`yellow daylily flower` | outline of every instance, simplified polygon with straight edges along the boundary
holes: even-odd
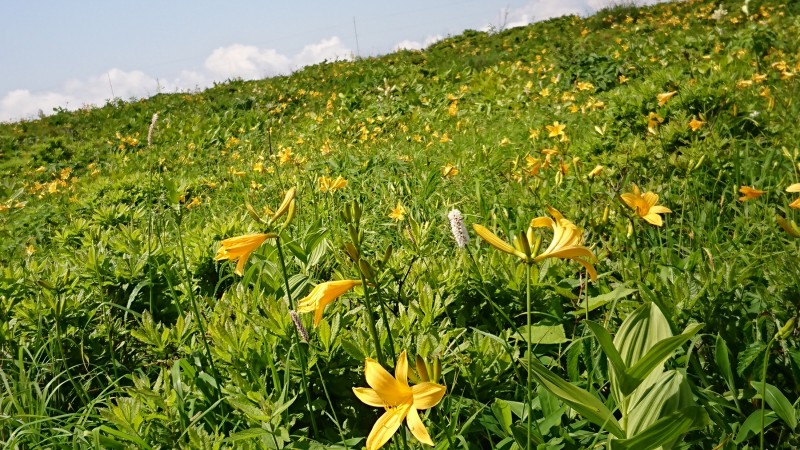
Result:
[[[671,91],[669,92],[657,94],[657,97],[658,105],[661,106],[665,105],[676,93],[677,95],[677,91]]]
[[[706,122],[696,119],[698,118],[692,118],[692,119],[689,123],[689,127],[690,127],[692,131],[696,131],[700,129],[704,124]]]
[[[405,350],[398,357],[394,378],[378,362],[370,358],[366,358],[365,365],[365,377],[370,388],[353,388],[354,394],[365,404],[376,407],[383,407],[386,411],[377,421],[373,427],[367,439],[366,446],[367,450],[374,450],[378,449],[388,442],[405,420],[414,437],[424,444],[433,446],[434,444],[417,411],[432,408],[440,402],[446,390],[445,386],[430,382],[423,382],[412,386],[408,386],[408,362]]]
[[[545,259],[550,258],[571,259],[580,264],[586,269],[592,281],[596,281],[597,277],[597,272],[592,263],[599,262],[590,249],[582,245],[582,234],[580,229],[573,223],[562,216],[560,212],[549,206],[548,210],[553,219],[546,217],[539,217],[531,220],[530,228],[551,227],[554,233],[553,239],[547,249],[532,260],[535,262],[539,262]]]
[[[388,217],[395,220],[399,222],[404,220],[405,215],[407,211],[403,205],[399,201],[394,209],[392,209],[389,214]]]
[[[307,297],[300,300],[297,305],[297,311],[301,313],[314,312],[314,326],[318,325],[321,320],[324,309],[327,305],[354,287],[363,284],[358,280],[337,280],[318,284]]]
[[[739,193],[743,195],[738,200],[741,202],[757,198],[766,193],[766,191],[761,190],[748,186],[740,186]]]
[[[342,177],[338,176],[334,179],[324,176],[318,179],[319,189],[322,192],[332,192],[347,187],[348,181]]]
[[[443,177],[446,178],[450,178],[455,176],[459,173],[459,169],[455,166],[449,163],[448,163],[443,166],[442,165],[441,172]]]
[[[255,233],[229,238],[221,241],[221,246],[215,256],[214,260],[223,260],[238,261],[235,271],[236,274],[242,276],[244,266],[253,251],[260,247],[267,239],[276,238],[278,234],[272,233]]]
[[[597,274],[593,264],[598,261],[589,248],[582,245],[582,237],[581,230],[573,223],[562,216],[560,212],[548,206],[548,211],[553,218],[545,217],[534,218],[531,222],[527,233],[515,238],[515,246],[508,244],[486,228],[478,224],[473,224],[473,228],[479,236],[492,246],[499,250],[516,256],[526,263],[536,263],[548,258],[573,259],[585,268],[593,281],[596,281]],[[552,227],[554,234],[553,238],[547,249],[536,257],[530,256],[530,249],[533,242],[533,229],[541,227]]]
[[[621,196],[622,200],[631,208],[634,209],[637,215],[646,221],[656,226],[662,226],[663,222],[660,214],[671,213],[671,210],[661,205],[656,205],[659,196],[652,192],[647,192],[642,194],[638,186],[633,183],[633,192],[629,193],[623,193]]]
[[[562,124],[556,121],[551,125],[546,125],[545,129],[549,132],[548,137],[554,137],[563,136],[566,125]]]

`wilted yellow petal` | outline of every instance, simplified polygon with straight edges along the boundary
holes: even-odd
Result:
[[[800,192],[800,183],[796,183],[791,185],[786,188],[786,192],[791,192],[793,193]]]

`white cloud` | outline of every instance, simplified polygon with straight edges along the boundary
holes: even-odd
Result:
[[[488,24],[481,29],[485,31],[500,28],[507,29],[527,25],[536,21],[573,14],[585,16],[607,7],[623,3],[630,3],[626,0],[534,0],[523,6],[511,9],[505,8],[500,10],[497,23]],[[630,2],[640,6],[664,2],[668,0],[630,0]]]
[[[439,34],[428,36],[421,42],[409,40],[405,40],[401,41],[393,46],[392,51],[405,50],[420,50],[426,48],[434,43],[439,41],[445,38]]]
[[[289,73],[293,70],[327,60],[347,59],[353,52],[342,44],[340,39],[335,36],[313,44],[307,45],[297,54],[291,57],[280,53],[273,49],[261,49],[257,47],[239,44],[218,48],[206,59],[204,67],[218,80],[232,78],[255,79]]]
[[[171,79],[156,78],[138,70],[129,71],[113,68],[105,73],[81,80],[75,79],[66,81],[57,88],[40,92],[32,92],[23,88],[8,92],[0,98],[0,122],[33,117],[41,111],[48,115],[55,108],[76,109],[85,105],[103,105],[108,99],[119,98],[126,99],[147,97],[162,92],[184,91],[207,87],[214,81],[222,81],[233,78],[254,79],[289,73],[305,66],[321,62],[349,58],[353,53],[335,36],[307,46],[295,55],[287,56],[273,49],[262,49],[254,46],[235,44],[214,50],[206,59],[203,72],[184,70]]]

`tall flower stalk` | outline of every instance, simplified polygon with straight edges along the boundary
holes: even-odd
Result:
[[[533,403],[532,374],[532,336],[531,268],[533,264],[538,263],[548,258],[571,259],[584,267],[592,280],[596,281],[597,275],[594,264],[598,261],[590,249],[582,245],[582,234],[575,224],[564,218],[560,212],[553,208],[547,208],[552,217],[536,217],[530,223],[527,232],[521,232],[512,239],[513,247],[486,228],[478,224],[473,224],[473,228],[479,236],[492,246],[499,250],[517,256],[526,266],[526,317],[528,350],[526,355],[527,377],[528,419],[527,417],[528,449],[530,448],[533,425],[532,417]],[[550,244],[542,253],[537,255],[541,240],[536,238],[534,228],[549,227],[553,230],[553,238]]]

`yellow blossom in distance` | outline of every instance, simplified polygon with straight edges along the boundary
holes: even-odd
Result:
[[[555,137],[564,136],[564,131],[567,126],[556,121],[551,125],[547,125],[546,128],[549,133],[547,137]]]
[[[404,220],[407,211],[403,205],[399,201],[394,209],[392,209],[389,214],[388,217],[395,220],[399,222]]]
[[[376,361],[370,358],[366,358],[365,365],[365,378],[370,388],[352,388],[356,397],[367,405],[379,408],[385,408],[386,412],[376,421],[367,439],[366,446],[367,450],[375,450],[381,448],[394,435],[405,420],[413,436],[423,444],[433,446],[434,444],[427,430],[419,417],[418,410],[430,409],[440,402],[446,391],[446,387],[433,382],[425,381],[413,386],[408,386],[408,361],[405,350],[398,357],[394,378]]]
[[[342,177],[338,176],[334,179],[324,176],[318,178],[319,190],[322,192],[332,192],[347,187],[348,181]]]
[[[214,260],[223,260],[238,261],[234,272],[238,275],[242,276],[244,267],[250,255],[268,239],[273,238],[277,238],[277,234],[273,233],[255,233],[229,238],[221,241],[221,246],[215,256]]]
[[[672,92],[661,93],[657,95],[657,99],[659,107],[660,106],[664,106],[676,93],[677,95],[677,91],[670,91]]]
[[[449,163],[448,163],[443,166],[442,165],[441,172],[443,177],[446,178],[450,178],[455,176],[459,173],[459,169],[455,166]]]
[[[646,221],[656,226],[662,226],[663,222],[660,214],[671,213],[671,210],[661,205],[656,205],[659,196],[652,192],[647,192],[642,194],[638,186],[633,184],[631,193],[623,193],[621,196],[622,200],[631,208],[634,210],[637,215]]]
[[[593,178],[598,175],[604,170],[604,166],[600,165],[596,165],[592,171],[586,176],[589,178]]]
[[[693,130],[691,131],[696,131],[700,129],[703,126],[705,122],[697,119],[698,118],[692,118],[692,119],[689,123],[689,127]]]
[[[740,186],[739,193],[743,195],[737,200],[743,202],[748,200],[755,199],[766,193],[766,191],[761,190],[748,186]]]
[[[309,295],[299,301],[297,305],[297,311],[301,313],[314,312],[314,325],[317,326],[321,320],[325,307],[336,299],[356,286],[361,285],[361,281],[357,280],[337,280],[318,284]]]

